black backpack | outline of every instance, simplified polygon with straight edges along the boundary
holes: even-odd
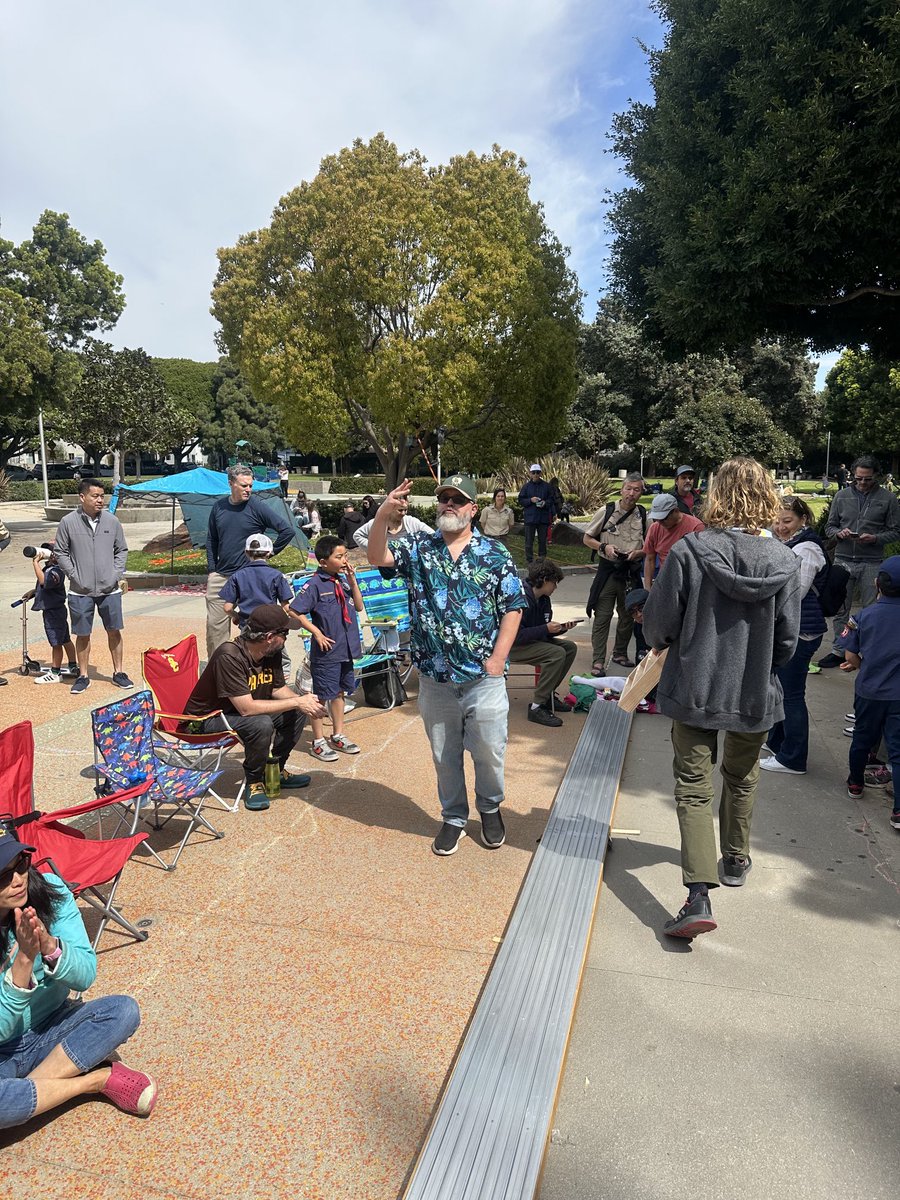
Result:
[[[822,612],[825,617],[833,617],[842,610],[845,604],[848,585],[851,577],[848,571],[837,562],[827,563],[817,575],[812,589],[817,595]]]

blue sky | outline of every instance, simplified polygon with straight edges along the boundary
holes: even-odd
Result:
[[[591,318],[605,279],[604,193],[621,185],[620,167],[607,150],[610,118],[633,98],[647,98],[646,63],[638,43],[659,44],[660,25],[644,0],[381,0],[335,0],[328,6],[301,0],[95,0],[79,5],[63,0],[0,0],[5,55],[0,91],[0,236],[22,241],[43,209],[66,211],[82,234],[105,243],[108,263],[123,276],[128,307],[110,338],[116,345],[143,346],[151,355],[214,359],[214,323],[208,312],[216,249],[267,223],[280,196],[317,171],[321,157],[382,130],[402,149],[416,147],[435,163],[467,150],[486,151],[496,142],[527,160],[534,198],[544,204],[549,224],[571,251],[570,261],[586,294],[585,315]]]

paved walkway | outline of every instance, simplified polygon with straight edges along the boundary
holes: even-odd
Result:
[[[209,812],[227,836],[219,842],[196,837],[174,875],[137,861],[124,878],[119,895],[128,916],[152,923],[143,946],[105,935],[95,993],[126,991],[140,1000],[144,1020],[126,1056],[160,1076],[162,1099],[149,1123],[131,1119],[102,1103],[85,1101],[4,1140],[0,1178],[30,1195],[106,1200],[153,1197],[394,1200],[402,1186],[487,971],[581,726],[578,715],[553,732],[525,722],[526,690],[511,691],[507,847],[488,853],[473,833],[449,861],[430,854],[438,804],[428,750],[414,703],[388,714],[361,708],[351,719],[363,753],[326,769],[306,756],[307,734],[292,762],[313,774],[312,787],[260,814]],[[840,732],[851,684],[831,674],[811,680],[815,764],[808,778],[765,777],[755,824],[754,869],[746,889],[715,893],[719,931],[689,946],[664,944],[658,925],[681,903],[666,721],[637,716],[615,823],[642,836],[618,840],[609,863],[541,1200],[735,1195],[877,1197],[894,1193],[891,1164],[896,1165],[897,844],[882,793],[848,801],[841,786],[847,742]],[[3,506],[15,540],[0,560],[0,670],[11,682],[0,691],[0,722],[31,718],[38,747],[36,803],[45,810],[86,798],[91,785],[79,775],[91,760],[89,709],[122,694],[110,684],[102,634],[91,689],[81,697],[19,677],[18,627],[6,604],[31,584],[21,545],[47,536],[36,507]],[[203,630],[202,598],[133,592],[126,599],[126,668],[139,678],[139,650]],[[556,593],[562,617],[581,615],[587,580],[574,575]],[[33,654],[46,657],[37,616],[30,625]],[[591,661],[587,627],[581,625],[579,667]],[[230,764],[224,789],[236,787],[238,770]]]
[[[671,744],[665,719],[636,716],[614,824],[641,836],[616,838],[607,868],[540,1197],[544,1200],[677,1200],[726,1196],[733,1200],[844,1197],[865,1200],[897,1196],[900,1116],[900,888],[900,836],[888,824],[891,803],[883,791],[868,790],[860,801],[846,796],[847,750],[843,714],[852,709],[853,679],[832,670],[810,678],[808,692],[812,721],[810,768],[806,777],[762,774],[753,824],[753,869],[743,889],[717,888],[712,898],[719,929],[688,944],[661,936],[660,925],[684,900],[678,865],[678,831],[671,791]]]
[[[162,1099],[148,1123],[129,1118],[101,1102],[83,1102],[2,1142],[1,1179],[31,1195],[37,1185],[46,1197],[165,1197],[333,1200],[392,1200],[401,1189],[497,946],[584,718],[570,717],[562,730],[546,730],[525,721],[526,690],[512,696],[506,846],[496,853],[481,847],[475,822],[455,857],[440,860],[429,851],[439,809],[428,747],[414,702],[388,714],[361,707],[350,719],[363,753],[325,768],[306,755],[307,733],[291,763],[314,776],[310,789],[275,802],[266,814],[208,812],[227,836],[219,842],[197,836],[172,875],[136,861],[123,879],[119,896],[129,917],[150,922],[150,940],[139,945],[105,934],[94,993],[127,992],[138,998],[144,1018],[126,1057],[159,1075]],[[20,546],[47,536],[35,513],[3,509],[15,539],[0,561],[0,670],[10,681],[0,692],[0,721],[33,720],[37,744],[36,803],[45,811],[89,797],[91,785],[79,774],[91,761],[89,708],[123,695],[109,681],[109,661],[101,632],[91,689],[81,696],[19,676],[18,626],[5,604],[31,585],[32,572]],[[132,592],[126,598],[126,669],[137,680],[141,647],[171,644],[187,632],[204,633],[202,597]],[[47,657],[38,615],[29,625],[33,655]],[[239,769],[230,764],[223,790],[234,795]]]

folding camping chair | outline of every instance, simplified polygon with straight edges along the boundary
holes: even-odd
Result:
[[[183,731],[182,726],[189,722],[200,722],[214,716],[222,716],[227,726],[227,720],[219,710],[205,714],[189,716],[184,711],[199,677],[199,658],[196,636],[190,635],[169,649],[149,648],[142,653],[141,662],[142,675],[152,694],[155,712],[153,745],[157,755],[165,761],[178,766],[220,771],[224,752],[241,742],[237,735],[230,731],[221,733],[191,733]],[[208,794],[229,812],[237,812],[246,783],[244,779],[233,802],[226,801],[213,788]]]
[[[151,693],[145,689],[125,699],[96,709],[91,714],[94,748],[94,766],[98,787],[124,787],[150,779],[151,787],[131,802],[115,805],[121,824],[131,822],[130,833],[135,834],[139,822],[144,821],[157,831],[163,828],[176,816],[187,817],[187,826],[171,864],[167,864],[148,842],[147,849],[165,870],[174,870],[191,834],[201,825],[217,840],[225,834],[215,829],[202,814],[203,801],[220,772],[190,769],[165,762],[156,755],[153,742],[153,710]],[[152,823],[145,818],[143,810],[151,805],[153,810]],[[160,810],[165,807],[172,809],[164,819],[160,820]]]
[[[357,572],[356,577],[363,599],[366,614],[364,622],[372,631],[375,638],[372,651],[392,654],[402,684],[406,683],[413,669],[410,648],[411,620],[409,606],[409,591],[405,580],[397,574],[386,579],[376,567]]]
[[[148,781],[124,791],[94,799],[83,804],[45,814],[34,810],[32,789],[34,746],[31,722],[25,721],[0,732],[0,793],[9,809],[9,821],[14,826],[28,825],[20,836],[24,842],[35,845],[37,853],[36,867],[45,873],[52,872],[60,878],[76,898],[83,900],[102,915],[92,945],[96,948],[109,921],[120,926],[138,940],[146,940],[148,933],[129,922],[115,906],[115,895],[124,867],[136,849],[149,835],[145,833],[103,841],[88,839],[80,829],[61,823],[66,819],[93,812],[112,804],[127,803],[151,787]]]

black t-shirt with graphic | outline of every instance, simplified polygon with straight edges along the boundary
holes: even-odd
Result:
[[[203,715],[220,709],[228,715],[237,711],[229,698],[248,694],[254,699],[271,700],[273,690],[286,686],[280,652],[255,662],[251,659],[246,640],[239,638],[234,641],[224,643],[215,650],[207,666],[201,675],[186,705],[186,715]]]

